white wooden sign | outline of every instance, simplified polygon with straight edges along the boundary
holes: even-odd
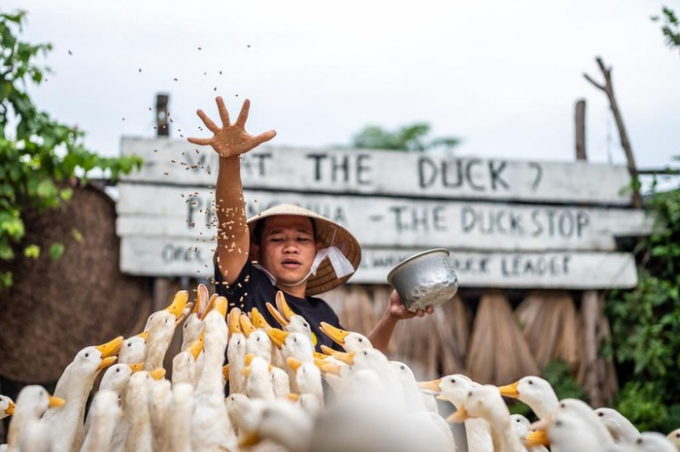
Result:
[[[458,275],[461,287],[540,288],[582,289],[611,288],[630,288],[637,284],[636,266],[632,255],[623,253],[568,252],[524,253],[502,252],[487,253],[452,251],[451,260]],[[127,273],[152,276],[188,276],[211,278],[214,273],[212,258],[217,242],[205,239],[181,239],[173,240],[163,237],[150,237],[124,236],[121,244],[122,270]],[[362,263],[350,283],[386,284],[386,277],[390,270],[404,259],[423,250],[374,249],[367,247],[363,250]]]
[[[630,196],[625,190],[631,180],[624,166],[601,165],[582,162],[552,162],[452,157],[421,153],[345,149],[333,150],[269,147],[264,146],[243,156],[242,175],[244,187],[252,189],[272,189],[305,192],[366,194],[432,198],[524,201],[558,203],[590,203],[616,205],[630,205]],[[144,158],[145,164],[141,172],[126,176],[124,180],[161,184],[206,186],[215,184],[218,163],[218,155],[209,147],[197,147],[185,141],[161,139],[123,138],[122,151],[123,155],[136,154]]]
[[[642,211],[615,208],[605,209],[456,201],[432,201],[360,196],[334,195],[310,195],[247,190],[245,195],[249,217],[271,206],[286,203],[298,204],[317,212],[347,227],[365,247],[412,248],[444,247],[473,250],[523,250],[536,251],[559,250],[615,250],[615,236],[634,236],[647,234],[651,229],[651,222]],[[160,186],[120,183],[117,230],[120,236],[163,236],[177,238],[210,238],[216,234],[216,229],[210,226],[213,221],[214,194],[207,188]]]

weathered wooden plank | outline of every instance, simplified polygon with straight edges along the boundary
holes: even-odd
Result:
[[[640,235],[648,233],[652,224],[643,212],[630,209],[604,208],[585,208],[456,201],[428,201],[360,196],[310,195],[247,190],[245,194],[248,205],[249,216],[281,202],[298,204],[320,213],[342,224],[355,234],[362,245],[386,247],[444,247],[475,250],[614,250],[614,236]],[[130,184],[121,183],[117,230],[120,236],[140,235],[194,238],[214,236],[213,194],[209,189],[203,188]]]
[[[624,253],[566,252],[542,253],[517,253],[505,252],[483,253],[455,251],[450,257],[457,271],[461,287],[548,288],[581,289],[629,288],[637,284],[637,275],[633,255]],[[137,275],[158,276],[193,276],[210,277],[213,273],[212,257],[216,243],[205,240],[173,239],[158,237],[125,236],[121,242],[121,268],[123,272]],[[364,248],[361,267],[349,282],[372,284],[386,282],[387,275],[392,268],[404,259],[422,250],[417,249],[409,250],[379,249]]]
[[[630,196],[621,190],[629,185],[630,177],[625,167],[581,162],[553,162],[453,157],[423,153],[345,149],[334,150],[275,147],[262,147],[242,156],[242,177],[245,188],[320,192],[327,193],[353,193],[438,198],[512,200],[557,203],[590,203],[620,205],[630,205]],[[123,178],[130,181],[201,186],[215,185],[218,156],[209,148],[198,148],[183,140],[151,139],[124,137],[122,143],[122,155],[137,154],[144,158],[145,164],[141,171]]]

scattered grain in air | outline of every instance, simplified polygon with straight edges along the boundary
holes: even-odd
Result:
[[[154,152],[157,152],[157,149],[154,149]]]
[[[138,72],[141,73],[142,71],[141,67],[140,69],[139,67]]]
[[[197,149],[195,149],[196,154],[199,154],[199,150]]]
[[[203,49],[200,47],[198,47],[199,52],[201,50]]]
[[[178,81],[178,79],[176,78],[172,79],[175,81]]]
[[[219,74],[222,75],[222,71],[219,71]]]
[[[168,176],[169,174],[170,173],[164,172],[164,175]]]
[[[171,160],[171,161],[173,164],[177,162],[175,160]]]
[[[68,50],[68,54],[71,55],[73,54],[71,50]]]
[[[147,108],[150,110],[148,111],[152,111],[152,108],[151,107]]]

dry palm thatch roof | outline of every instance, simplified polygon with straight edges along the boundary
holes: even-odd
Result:
[[[467,364],[468,375],[474,380],[484,384],[504,384],[527,375],[537,375],[539,370],[519,327],[514,320],[510,304],[506,296],[499,291],[490,291],[482,296],[474,324]]]

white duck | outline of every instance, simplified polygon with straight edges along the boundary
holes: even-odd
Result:
[[[52,452],[52,434],[47,423],[41,420],[31,420],[25,428],[25,434],[22,435],[19,450],[22,452]]]
[[[95,395],[92,403],[94,404],[101,393],[108,392],[113,392],[117,395],[116,404],[119,408],[118,397],[124,396],[130,377],[135,371],[143,370],[143,363],[136,364],[114,364],[107,369],[101,381],[98,392]],[[92,422],[91,415],[91,409],[88,413],[85,424],[85,431],[87,436]],[[122,417],[117,417],[114,427],[115,431]]]
[[[148,402],[149,396],[149,382],[151,378],[149,371],[140,371],[133,374],[130,378],[124,400],[124,406],[123,410],[124,414],[125,437],[123,439],[123,449],[127,452],[152,452],[152,437],[149,413],[149,406]],[[118,447],[118,442],[114,437],[114,447]]]
[[[0,395],[0,419],[2,419],[13,414],[15,406],[15,404],[9,396]]]
[[[169,433],[167,425],[172,398],[171,387],[171,382],[164,378],[166,372],[162,367],[151,372],[153,378],[149,382],[149,413],[152,435],[153,450],[158,451],[167,450],[169,439]]]
[[[264,331],[265,333],[272,328],[267,322],[263,315],[259,312],[257,308],[252,308],[249,314],[252,323],[255,328],[259,331]],[[274,367],[284,368],[285,364],[283,359],[277,346],[272,342],[270,348],[271,352],[270,354],[271,358],[270,362]]]
[[[202,319],[206,312],[209,305],[218,296],[215,293],[211,299],[207,287],[203,284],[199,284],[197,291],[197,298],[192,313],[188,315],[182,328],[182,344],[180,350],[185,352],[198,339],[202,331],[203,327]]]
[[[227,356],[229,364],[229,393],[245,393],[246,381],[243,373],[244,363],[246,352],[246,339],[241,329],[240,323],[241,311],[237,308],[232,308],[229,312],[227,319],[228,329],[228,339]]]
[[[252,399],[260,399],[266,401],[271,401],[275,400],[275,396],[271,376],[269,369],[271,365],[262,358],[254,355],[249,355],[245,363],[249,365],[243,370],[246,377],[246,395]]]
[[[525,440],[526,447],[535,447],[539,445],[550,445],[552,452],[605,452],[609,446],[603,445],[596,427],[597,423],[587,416],[582,416],[575,411],[559,410],[539,422],[542,428],[528,435]]]
[[[517,399],[529,406],[540,420],[545,418],[558,407],[559,401],[550,383],[542,378],[535,376],[527,376],[509,385],[499,387],[501,394],[506,397]]]
[[[626,418],[614,409],[604,407],[593,410],[595,414],[608,430],[616,444],[625,445],[627,446],[632,445],[640,438],[640,433],[634,425]]]
[[[527,418],[520,414],[511,414],[511,419],[513,430],[520,439],[522,440],[531,433],[530,427],[531,423]],[[549,452],[547,448],[541,444],[537,446],[528,449],[527,448],[528,452]]]
[[[640,437],[636,442],[634,450],[638,452],[675,452],[677,447],[663,435],[656,432],[643,432]]]
[[[95,379],[101,370],[115,363],[117,358],[113,355],[119,351],[124,338],[120,336],[102,345],[87,347],[78,352],[75,358],[66,368],[59,380],[55,390],[55,396],[63,398],[68,402],[63,406],[51,408],[46,412],[44,418],[49,424],[52,431],[58,431],[60,435],[55,435],[53,446],[54,452],[70,452],[74,450],[79,450],[84,439],[84,415],[86,402],[94,384]]]
[[[271,340],[279,349],[281,353],[281,357],[285,360],[291,356],[301,362],[305,362],[314,363],[313,346],[308,336],[302,333],[291,333],[275,328],[270,328],[267,332]],[[291,392],[299,392],[296,381],[296,374],[291,368],[285,365],[285,369],[289,377]]]
[[[546,430],[549,423],[554,421],[557,416],[563,413],[579,418],[579,422],[589,424],[589,429],[595,436],[595,444],[602,450],[616,450],[616,445],[611,435],[605,426],[598,418],[589,405],[581,400],[568,398],[559,401],[558,406],[550,415],[531,425],[532,429],[537,430],[541,429]]]
[[[88,416],[90,422],[90,426],[82,446],[81,452],[96,452],[109,450],[116,425],[122,414],[118,401],[119,394],[111,390],[104,389],[100,389],[97,394],[91,406]]]
[[[472,389],[469,393],[461,407],[447,419],[450,422],[462,422],[468,417],[483,418],[489,423],[491,430],[491,435],[495,452],[522,452],[523,448],[522,444],[519,438],[514,434],[509,412],[497,387],[490,385],[485,385],[480,387]]]
[[[680,451],[680,428],[671,432],[667,435],[667,439],[672,443],[674,444],[676,448]]]
[[[150,332],[146,331],[126,339],[121,347],[118,358],[118,364],[130,364],[143,363],[146,356],[146,341]]]
[[[196,377],[196,361],[202,349],[202,341],[197,339],[188,350],[180,352],[173,358],[172,373],[172,386],[182,383],[187,383],[194,386],[197,380]]]
[[[355,332],[346,331],[335,327],[325,322],[321,322],[320,327],[321,331],[338,344],[343,347],[346,352],[355,352],[366,349],[372,349],[373,347],[369,340],[366,336]]]
[[[194,401],[193,397],[194,389],[193,385],[189,383],[179,383],[172,386],[172,400],[167,429],[169,433],[168,451],[173,452],[191,452],[191,422],[186,421],[192,417],[194,406]],[[195,432],[195,434],[201,434],[201,432]]]
[[[412,411],[426,411],[438,413],[436,402],[432,396],[425,394],[419,389],[418,384],[412,371],[406,364],[396,361],[389,361],[402,388],[407,407]]]
[[[316,398],[320,407],[324,407],[324,399],[323,388],[320,369],[312,363],[308,362],[304,363],[293,357],[288,357],[287,362],[288,366],[295,372],[297,387],[299,388],[300,394],[310,394]]]
[[[227,299],[219,296],[215,301],[214,307],[206,316],[204,320],[204,327],[205,331],[203,369],[194,394],[195,408],[191,421],[191,431],[200,433],[191,435],[191,446],[193,450],[215,451],[225,449],[233,451],[236,447],[236,438],[226,409],[224,396],[223,369],[224,354],[228,339],[228,333],[225,319],[227,308]]]
[[[262,358],[270,364],[272,361],[272,343],[264,329],[255,328],[250,319],[247,315],[243,314],[240,317],[240,323],[241,329],[246,339],[246,354],[252,354]]]
[[[30,385],[23,388],[18,395],[14,413],[9,425],[7,440],[8,438],[7,448],[8,452],[14,452],[18,450],[22,436],[28,425],[41,419],[49,407],[57,407],[65,405],[65,400],[59,397],[51,396],[43,387],[36,385]]]
[[[184,290],[177,292],[171,305],[166,309],[153,313],[149,318],[146,329],[149,333],[146,345],[146,356],[144,362],[145,370],[149,371],[163,367],[164,358],[174,334],[177,322],[188,300],[188,291]]]
[[[279,323],[284,330],[291,333],[298,333],[303,334],[309,338],[313,346],[316,346],[317,339],[311,330],[309,323],[301,315],[295,314],[286,302],[284,293],[282,291],[278,291],[276,295],[276,308],[268,302],[266,306],[269,311]]]

